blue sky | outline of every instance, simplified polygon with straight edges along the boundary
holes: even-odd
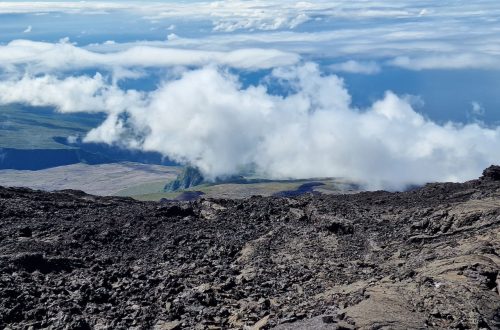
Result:
[[[154,2],[114,1],[57,1],[41,2],[9,1],[0,3],[0,89],[6,96],[0,97],[0,103],[22,103],[34,106],[51,106],[62,112],[105,112],[111,119],[88,136],[88,140],[122,144],[128,147],[158,151],[178,160],[193,163],[214,176],[234,173],[251,163],[272,177],[319,175],[343,175],[364,179],[362,165],[353,172],[351,162],[340,163],[332,158],[326,159],[322,170],[312,172],[305,164],[287,171],[268,155],[266,161],[256,160],[255,154],[282,153],[270,142],[256,149],[250,145],[279,138],[269,133],[253,132],[239,145],[222,145],[228,134],[237,134],[216,124],[200,136],[200,147],[188,152],[186,145],[166,147],[165,138],[180,144],[183,139],[197,139],[185,132],[155,135],[147,113],[165,121],[186,120],[196,128],[197,110],[187,110],[177,94],[176,113],[157,109],[153,105],[175,88],[169,85],[192,79],[191,73],[199,73],[199,79],[218,73],[213,78],[251,103],[269,108],[272,115],[262,112],[255,124],[286,134],[297,134],[296,139],[311,142],[303,147],[313,150],[314,134],[296,129],[313,118],[284,112],[280,116],[297,116],[296,121],[271,125],[266,120],[280,112],[284,102],[297,109],[308,102],[309,114],[327,109],[336,115],[344,108],[358,116],[370,114],[379,102],[388,102],[393,94],[426,122],[444,130],[422,137],[417,124],[408,128],[416,131],[412,139],[428,140],[453,128],[460,139],[465,137],[464,126],[477,127],[480,133],[495,138],[500,117],[500,100],[497,96],[500,80],[500,2],[491,0],[438,2],[434,1],[241,1],[160,1]],[[481,153],[461,169],[452,164],[464,158],[451,142],[429,146],[431,151],[423,152],[424,168],[440,160],[444,163],[442,170],[435,178],[420,174],[410,181],[420,182],[431,179],[455,180],[474,175],[481,166],[496,159],[496,154],[489,157]],[[400,133],[396,124],[392,135],[379,137],[383,146],[378,146],[398,165],[387,170],[380,164],[380,181],[402,181],[398,168],[420,155],[400,156],[413,145],[392,146],[391,141]],[[212,110],[218,114],[234,101],[224,90],[214,89],[199,105],[226,97],[231,101]],[[309,85],[332,83],[335,91],[329,97],[343,101],[324,100],[327,94],[308,92]],[[209,123],[222,120],[226,126],[238,127],[238,118],[229,113],[224,118],[202,117]],[[476,153],[478,136],[469,145],[469,153]],[[268,99],[267,105],[251,99],[252,95]],[[231,164],[226,167],[216,163],[217,156]],[[183,112],[193,111],[188,119],[179,115]],[[321,131],[328,128],[312,127],[315,132]],[[306,160],[287,158],[301,164]],[[301,75],[309,71],[310,79]],[[210,141],[213,145],[204,145],[202,141]],[[332,142],[331,150],[339,147]],[[21,88],[32,92],[20,93]]]

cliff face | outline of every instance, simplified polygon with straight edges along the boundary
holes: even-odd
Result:
[[[146,203],[124,198],[96,197],[73,191],[50,193],[20,189],[0,189],[0,328],[48,327],[74,329],[96,328],[219,329],[252,327],[256,329],[275,327],[279,329],[402,329],[447,328],[498,329],[500,325],[499,271],[500,231],[500,170],[492,166],[481,179],[461,184],[431,184],[417,190],[403,193],[373,192],[342,196],[305,196],[294,198],[252,198],[244,200],[203,200],[187,203]]]
[[[172,192],[176,191],[180,189],[187,189],[201,184],[204,182],[204,178],[199,170],[193,167],[189,167],[184,168],[183,172],[173,181],[169,183],[164,187],[164,191],[168,192]]]

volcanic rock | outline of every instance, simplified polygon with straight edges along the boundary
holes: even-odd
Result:
[[[486,180],[500,181],[500,166],[497,166],[493,165],[483,171],[483,175],[482,178]]]
[[[270,329],[500,329],[499,265],[500,261],[500,184],[497,167],[486,169],[482,178],[461,184],[439,183],[401,193],[369,192],[352,195],[305,195],[290,197],[254,197],[242,200],[207,199],[185,202],[140,202],[127,198],[91,196],[75,190],[50,193],[20,188],[0,188],[0,328],[21,329]]]

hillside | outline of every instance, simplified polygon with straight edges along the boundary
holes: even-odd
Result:
[[[265,329],[275,327],[279,329],[498,329],[500,325],[499,272],[500,256],[500,167],[491,167],[485,171],[482,178],[461,184],[438,183],[405,193],[371,192],[347,195],[305,195],[292,198],[256,197],[241,200],[221,199],[203,199],[193,202],[139,202],[128,198],[91,196],[74,190],[49,193],[21,188],[0,188],[0,328],[134,329]]]
[[[144,152],[136,150],[127,150],[115,145],[108,145],[101,143],[84,143],[80,140],[87,132],[101,123],[105,117],[101,114],[90,114],[82,113],[66,114],[58,113],[54,109],[42,107],[30,107],[17,104],[18,105],[0,106],[0,170],[6,169],[21,170],[40,170],[79,163],[92,164],[105,164],[128,161],[150,164],[177,165],[155,152]],[[68,137],[72,137],[71,142],[68,141]]]
[[[139,191],[142,186],[158,186],[158,190],[164,187],[166,181],[174,179],[180,170],[180,167],[170,166],[153,165],[127,162],[115,163],[95,165],[90,165],[81,163],[34,171],[22,170],[0,170],[0,186],[12,187],[17,186],[29,187],[29,188],[49,191],[69,189],[78,189],[90,194],[103,196],[112,195],[127,189],[134,188]]]

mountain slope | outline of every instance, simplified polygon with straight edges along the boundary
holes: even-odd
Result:
[[[0,328],[48,327],[74,329],[124,329],[128,328],[187,329],[265,328],[292,329],[402,329],[447,328],[498,329],[500,325],[499,272],[500,258],[500,167],[490,167],[481,179],[461,184],[430,184],[420,189],[404,193],[370,192],[351,195],[306,195],[294,198],[255,197],[243,200],[203,200],[187,203],[168,203],[138,202],[127,198],[95,197],[76,191],[48,193],[18,188],[0,188]]]

